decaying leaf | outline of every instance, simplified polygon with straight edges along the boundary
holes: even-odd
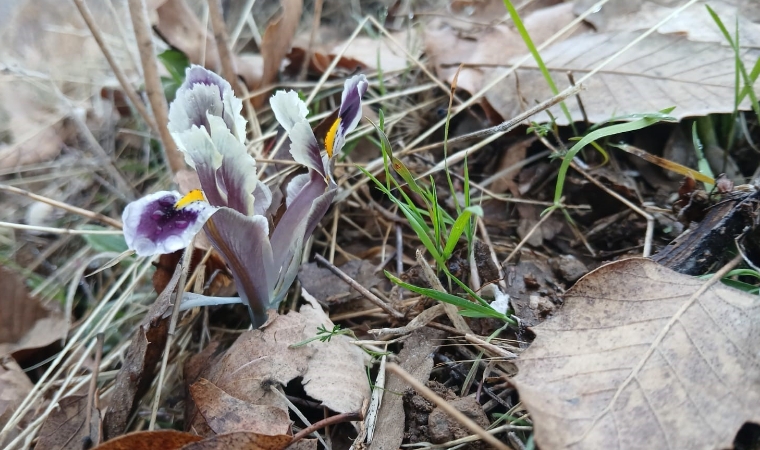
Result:
[[[276,316],[261,328],[243,333],[227,352],[210,361],[198,376],[205,379],[230,396],[246,403],[256,405],[270,405],[286,411],[288,407],[281,398],[271,392],[270,386],[285,384],[300,376],[306,393],[332,410],[339,413],[359,411],[365,399],[369,399],[369,384],[365,374],[366,354],[357,347],[349,343],[350,338],[343,336],[335,336],[328,342],[314,341],[304,346],[293,348],[289,346],[316,336],[318,327],[323,326],[329,330],[334,326],[315,300],[309,305],[304,305],[299,312]],[[199,413],[187,418],[194,428],[201,430],[206,422]],[[305,292],[304,298],[311,297]]]
[[[759,423],[760,394],[760,298],[719,284],[700,291],[705,281],[679,274],[644,258],[632,258],[603,266],[584,277],[567,293],[563,310],[535,328],[536,340],[516,362],[520,373],[512,380],[534,421],[536,442],[541,449],[576,448],[730,448],[737,430],[746,422]]]
[[[284,450],[292,440],[292,436],[282,435],[266,435],[249,432],[235,432],[216,436],[181,447],[184,450]]]
[[[672,115],[677,118],[733,112],[735,78],[733,68],[734,55],[730,48],[720,43],[689,41],[678,35],[654,33],[625,52],[584,83],[585,89],[581,95],[590,122],[600,122],[615,116],[660,110],[672,106],[677,106]],[[542,52],[542,56],[554,79],[566,86],[566,73],[586,74],[609,56],[622,49],[639,36],[641,32],[620,32],[580,35],[551,46]],[[534,100],[550,99],[552,94],[534,61],[528,61],[516,71],[517,78],[512,74],[486,94],[486,98],[494,109],[504,117],[514,117],[525,109],[520,97],[532,104]],[[742,53],[746,64],[751,67],[760,55],[760,49],[747,49]],[[566,104],[575,122],[584,119],[577,102],[569,100]],[[550,109],[560,123],[567,122],[558,106]],[[740,108],[749,108],[749,103],[745,102]],[[495,76],[507,69],[500,69]]]
[[[28,377],[14,360],[9,357],[0,358],[0,423],[5,424],[14,412],[16,408],[31,390],[33,385]],[[8,442],[14,438],[17,433],[13,432],[8,437],[5,442],[0,441],[0,446]]]
[[[173,430],[157,430],[155,431],[145,431],[130,433],[110,440],[94,448],[94,450],[152,450],[156,449],[169,450],[173,450],[183,448],[188,444],[202,440],[201,437],[190,433],[186,433]]]
[[[69,325],[60,311],[42,305],[38,299],[31,296],[21,275],[4,266],[0,266],[0,277],[3,289],[2,306],[2,314],[0,314],[0,356],[12,354],[17,361],[23,360],[30,356],[33,350],[48,346],[54,342],[63,339],[67,336]]]
[[[100,434],[100,425],[101,417],[98,408],[92,407],[90,426],[88,427],[86,422],[87,418],[88,396],[84,394],[64,397],[58,402],[58,406],[48,417],[41,428],[35,449],[44,450],[61,450],[65,449],[76,450],[82,450],[84,442],[97,442]]]
[[[281,435],[288,434],[290,430],[290,420],[287,410],[272,405],[255,405],[233,397],[220,389],[206,379],[201,379],[189,387],[196,406],[213,432],[219,434],[243,431],[269,435]]]
[[[276,78],[283,60],[290,50],[300,20],[303,7],[303,0],[282,0],[282,14],[271,21],[267,27],[262,37],[261,48],[264,66],[262,76],[258,87],[263,87],[272,83]],[[254,107],[259,107],[268,99],[268,95],[260,95],[253,99]]]
[[[105,439],[110,439],[120,435],[125,431],[130,417],[141,397],[146,393],[155,374],[156,364],[160,361],[166,342],[175,288],[181,274],[181,270],[175,270],[174,276],[153,304],[134,337],[121,368],[116,378],[114,392],[104,419],[104,433]]]

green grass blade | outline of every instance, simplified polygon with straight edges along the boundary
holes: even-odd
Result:
[[[559,92],[545,64],[522,21],[516,9],[510,0],[503,0],[504,4],[521,37],[525,43],[543,75],[553,94],[556,96]],[[578,134],[575,128],[573,119],[565,103],[560,101],[560,106],[575,134]]]
[[[760,104],[754,91],[753,86],[755,80],[750,78],[749,74],[748,74],[741,58],[739,43],[738,28],[737,31],[736,39],[732,38],[730,34],[720,18],[714,10],[709,5],[705,5],[709,13],[721,32],[729,43],[734,51],[736,64],[740,72],[745,85],[742,91],[749,95],[752,107],[756,115],[760,118]],[[743,100],[741,94],[739,101]]]
[[[634,121],[615,125],[610,125],[587,134],[571,148],[563,158],[561,166],[559,170],[555,192],[554,204],[551,208],[555,208],[560,206],[565,178],[571,162],[577,153],[588,144],[599,139],[617,134],[638,130],[659,122],[665,121],[670,122],[677,122],[676,118],[666,115],[675,108],[668,108],[656,113],[642,115],[639,119]]]
[[[462,234],[471,220],[470,220],[473,215],[483,217],[483,209],[479,206],[471,206],[464,209],[460,214],[454,224],[448,237],[443,253],[444,258],[448,259],[451,255]]]
[[[511,321],[506,315],[502,314],[490,307],[475,303],[454,295],[445,292],[441,292],[434,289],[418,287],[405,282],[391,274],[391,273],[385,270],[385,274],[391,282],[411,291],[420,294],[438,301],[454,305],[462,309],[461,313],[474,314],[478,314],[478,317],[486,317],[498,319],[505,321]]]

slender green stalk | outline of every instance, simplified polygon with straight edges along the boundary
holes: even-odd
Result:
[[[521,37],[528,48],[551,90],[554,96],[558,95],[559,91],[556,86],[545,64],[522,21],[516,9],[510,0],[504,0],[504,4]],[[579,134],[574,125],[573,118],[564,102],[560,102],[560,106],[569,123],[573,130],[574,134]]]

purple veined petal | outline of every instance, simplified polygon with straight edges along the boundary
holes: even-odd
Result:
[[[216,181],[221,190],[226,201],[223,205],[233,209],[244,215],[252,215],[254,211],[254,197],[253,193],[257,186],[258,179],[257,174],[256,161],[246,151],[245,145],[236,139],[225,126],[224,122],[220,118],[209,116],[209,121],[211,128],[211,138],[215,151],[222,155],[222,163],[216,172]]]
[[[210,221],[206,222],[205,230],[212,244],[220,253],[230,268],[235,280],[239,295],[249,307],[254,328],[260,326],[267,319],[266,310],[272,306],[272,292],[278,276],[278,269],[273,262],[273,255],[268,234],[268,220],[262,216],[245,216],[231,209],[221,207]]]
[[[179,132],[190,129],[193,125],[208,129],[207,115],[221,117],[230,131],[241,143],[245,140],[246,121],[241,115],[242,101],[235,96],[229,83],[218,75],[200,66],[194,65],[186,69],[186,76],[183,83],[177,91],[175,99],[170,106],[169,117],[169,129],[173,132]]]
[[[292,255],[299,251],[296,244],[300,238],[303,243],[313,232],[319,222],[327,211],[337,191],[337,187],[333,182],[328,183],[318,172],[310,171],[308,180],[291,201],[285,212],[280,219],[271,236],[272,250],[275,257],[275,266],[282,267],[291,260]]]
[[[194,193],[189,194],[184,199],[177,191],[161,191],[139,199],[127,205],[122,216],[124,234],[127,246],[141,256],[150,256],[171,253],[188,246],[193,238],[209,219],[218,209],[203,201],[187,201]]]
[[[368,87],[368,82],[365,75],[361,74],[353,77],[345,81],[338,118],[329,130],[325,139],[325,144],[328,154],[331,158],[340,153],[345,143],[345,139],[346,135],[354,130],[362,116],[361,100]]]
[[[272,193],[268,186],[264,183],[260,181],[257,181],[256,187],[253,193],[254,199],[254,210],[253,214],[256,215],[266,216],[267,212],[270,207],[272,203]]]
[[[295,123],[291,129],[289,134],[291,142],[290,148],[290,152],[295,161],[319,173],[325,178],[326,174],[321,155],[321,152],[319,144],[310,125],[304,118],[301,122]]]
[[[201,128],[194,126],[189,129],[181,132],[172,132],[173,138],[185,155],[186,162],[196,170],[204,193],[209,203],[215,206],[223,206],[227,205],[226,192],[222,190],[218,183],[217,176],[217,170],[222,166],[223,156],[217,149],[206,128]]]
[[[270,105],[277,121],[285,130],[289,135],[294,124],[304,121],[308,113],[308,109],[305,103],[299,98],[297,92],[292,91],[277,91],[270,99]]]
[[[290,208],[290,206],[293,201],[309,181],[311,179],[311,175],[308,173],[304,173],[296,176],[288,183],[286,190],[286,207]]]

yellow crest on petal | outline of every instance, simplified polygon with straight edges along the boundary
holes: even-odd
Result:
[[[339,116],[332,125],[328,131],[324,139],[326,152],[329,158],[333,157],[335,139],[341,120]]]
[[[175,209],[181,209],[190,204],[194,202],[201,201],[206,201],[202,191],[200,189],[196,189],[191,191],[176,202],[174,206]]]

